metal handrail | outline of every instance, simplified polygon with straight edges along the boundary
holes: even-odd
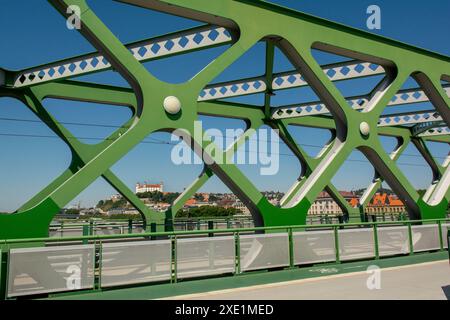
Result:
[[[8,239],[0,240],[0,244],[7,245],[9,244],[59,242],[99,240],[116,239],[127,239],[147,237],[149,238],[169,236],[203,235],[214,234],[219,234],[239,232],[278,231],[284,231],[288,229],[319,229],[330,228],[328,229],[368,226],[366,227],[377,225],[375,226],[402,225],[428,223],[450,222],[450,218],[443,219],[416,220],[396,221],[368,222],[337,224],[309,225],[299,225],[283,226],[263,227],[224,229],[194,230],[190,231],[149,232],[141,233],[135,233],[116,235],[99,235],[70,237],[52,237],[17,239]]]

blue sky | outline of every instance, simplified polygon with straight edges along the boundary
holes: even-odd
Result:
[[[56,138],[39,138],[2,136],[1,134],[38,135],[50,136],[54,135],[45,125],[35,122],[13,121],[7,119],[37,120],[35,116],[21,103],[9,98],[0,98],[0,144],[2,152],[0,159],[0,211],[13,211],[59,175],[70,163],[69,148]],[[353,0],[341,1],[323,0],[319,1],[273,0],[272,2],[361,29],[366,29],[366,8],[372,4],[380,5],[382,12],[382,29],[374,32],[383,35],[450,56],[450,44],[445,31],[450,29],[450,2],[446,0],[414,1],[369,1]],[[67,29],[63,18],[45,1],[16,0],[3,2],[0,14],[0,35],[2,46],[0,53],[0,67],[17,70],[93,51],[93,47],[78,33]],[[117,163],[112,169],[132,190],[137,181],[164,182],[167,191],[182,191],[201,171],[202,165],[176,166],[170,160],[171,145],[143,142]],[[126,43],[199,25],[200,23],[106,0],[87,0],[93,9],[122,42]],[[119,126],[129,118],[130,113],[127,109],[103,105],[53,100],[44,101],[45,107],[60,121],[74,123]],[[178,57],[146,63],[148,70],[161,79],[168,82],[185,82],[228,48],[222,47]],[[274,176],[259,176],[259,166],[244,165],[239,166],[260,190],[275,190],[286,191],[300,173],[300,165],[285,146],[280,145],[280,172]],[[332,180],[339,189],[350,190],[367,186],[373,175],[373,170],[368,163],[360,162],[364,157],[355,152]],[[259,75],[264,72],[263,45],[259,43],[215,80],[223,81]],[[431,172],[412,145],[399,160],[400,167],[416,188],[427,188],[431,179]],[[291,133],[308,153],[316,154],[329,137],[329,133],[321,130],[302,128],[291,128]],[[115,192],[105,181],[98,180],[71,203],[80,201],[83,206],[91,205]],[[274,106],[300,102],[313,101],[317,98],[311,90],[305,88],[282,91],[273,98]],[[105,138],[115,128],[71,124],[66,127],[78,137]],[[380,78],[343,82],[337,85],[344,95],[362,94],[373,87]],[[107,72],[80,77],[79,80],[127,86],[126,82],[115,72]],[[204,128],[243,128],[243,121],[202,117]],[[212,178],[201,191],[222,192],[228,191],[217,178]],[[281,54],[276,52],[275,72],[290,70],[291,66]],[[448,145],[430,144],[431,152],[440,159],[448,154]],[[232,101],[261,104],[262,95],[232,99]],[[337,61],[335,57],[315,52],[319,64]],[[146,141],[170,141],[170,135],[160,133],[149,136]],[[409,110],[430,109],[430,104],[420,104]],[[382,139],[386,149],[392,148],[392,140]],[[94,143],[98,140],[84,139],[85,143]],[[391,108],[396,112],[405,111],[400,108]],[[410,81],[404,87],[416,85]]]

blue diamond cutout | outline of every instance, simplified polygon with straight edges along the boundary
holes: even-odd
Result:
[[[365,68],[362,64],[358,64],[354,69],[356,72],[361,73]]]
[[[281,85],[284,81],[285,80],[281,77],[279,77],[275,79],[275,83],[279,86],[281,86]]]
[[[167,40],[164,46],[169,52],[174,46],[174,42],[171,40]]]
[[[50,70],[49,68],[48,74],[51,76],[49,77],[53,77],[54,73],[55,75],[55,71],[52,67]]]
[[[64,68],[66,67],[62,66],[60,68],[59,66],[58,72],[62,75],[66,69]]]
[[[259,89],[261,86],[261,82],[259,81],[255,81],[253,85],[253,86],[255,89]]]
[[[350,69],[346,66],[342,68],[341,68],[340,72],[345,76],[350,72]]]
[[[105,57],[104,59],[103,57],[102,62],[104,65],[108,65],[109,63],[107,59]]]
[[[397,124],[401,119],[399,117],[395,117],[394,120]]]
[[[140,47],[138,51],[138,54],[142,57],[148,52],[147,48],[144,46],[142,47]]]
[[[374,71],[378,69],[379,65],[375,64],[371,64],[370,63],[369,68]]]
[[[250,87],[248,83],[244,83],[244,85],[242,85],[242,89],[245,91],[247,91]]]
[[[228,91],[226,87],[222,87],[220,90],[221,93],[224,94]]]
[[[228,30],[225,29],[224,32],[223,32],[226,37],[231,38],[231,35]]]
[[[393,98],[391,100],[391,102],[395,102],[397,99],[397,95],[393,96]]]
[[[87,64],[88,63],[84,60],[79,64],[81,65],[79,65],[82,70],[84,70],[86,68]]]
[[[237,90],[238,92],[238,88],[239,89],[237,85],[233,84],[235,85],[232,85],[231,90],[234,94]]]
[[[334,76],[336,73],[337,72],[333,69],[329,69],[327,72],[327,74],[330,78],[334,77]]]
[[[186,46],[189,41],[187,37],[183,36],[178,42],[178,43],[183,49]]]
[[[386,118],[385,117],[384,122],[389,124],[391,122],[391,118]]]
[[[410,96],[406,93],[405,93],[401,95],[401,97],[403,100],[407,100],[409,97]]]
[[[296,77],[294,75],[290,75],[287,80],[288,80],[288,82],[292,84],[296,81]]]
[[[203,98],[206,94],[205,90],[202,90],[200,93],[200,97]]]
[[[312,107],[309,106],[304,109],[309,113],[313,110]]]
[[[45,73],[42,69],[38,74],[38,77],[41,79],[43,79],[45,75]]]
[[[408,121],[411,119],[409,116],[405,116],[403,119],[403,120]]]
[[[212,40],[213,41],[215,41],[219,35],[219,34],[216,29],[214,29],[208,34],[208,38]]]
[[[318,111],[321,111],[323,107],[321,106],[323,105],[318,105],[314,108]]]
[[[419,92],[415,92],[413,95],[413,97],[416,99],[418,99],[423,95]]]
[[[74,72],[75,68],[76,70],[76,66],[73,62],[69,67],[69,70],[72,72]]]
[[[211,89],[210,89],[209,93],[212,97],[213,96],[217,93],[217,90],[213,88]]]
[[[418,115],[416,115],[412,118],[417,121],[418,120],[420,119],[420,116]]]
[[[96,57],[92,59],[91,64],[94,68],[98,65],[99,61]]]
[[[194,37],[193,39],[196,44],[200,44],[204,38],[204,37],[201,33],[197,33]]]
[[[154,54],[157,54],[161,48],[161,46],[157,43],[156,43],[152,45],[150,49]]]

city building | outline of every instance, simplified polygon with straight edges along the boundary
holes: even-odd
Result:
[[[378,193],[374,195],[371,201],[366,208],[365,211],[367,214],[371,214],[402,213],[406,211],[405,205],[397,196],[393,195],[389,195],[385,193],[381,194],[382,193]]]
[[[118,201],[122,199],[122,196],[119,194],[115,194],[111,196],[110,199],[110,200],[114,202]]]
[[[153,184],[141,183],[137,183],[135,187],[135,193],[155,192],[156,191],[163,192],[163,182],[159,183],[161,184]]]
[[[250,215],[250,211],[240,200],[236,200],[232,205],[232,207],[239,210],[245,215]]]
[[[310,208],[307,215],[320,215],[324,214],[335,215],[340,215],[343,213],[341,208],[339,206],[334,200],[327,192],[323,191],[319,195]],[[340,191],[340,193],[344,198],[345,200],[349,202],[352,207],[358,206],[359,202],[358,198],[356,194],[352,192]]]

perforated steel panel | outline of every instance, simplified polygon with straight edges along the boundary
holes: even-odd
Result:
[[[186,238],[177,240],[177,277],[182,278],[196,277],[216,274],[231,273],[235,271],[235,242],[233,236],[225,236],[227,237],[202,238],[190,239]]]
[[[125,243],[111,243],[103,245],[102,255],[101,282],[102,287],[107,287],[120,285],[169,280],[171,276],[171,240],[156,240],[152,241]]]
[[[341,261],[367,258],[375,256],[374,241],[373,229],[351,229],[347,230],[338,230],[339,239],[340,257]]]
[[[62,229],[60,228],[54,228],[56,229],[50,231],[49,234],[50,237],[78,237],[83,235],[83,229],[80,227],[66,227]]]
[[[132,229],[132,233],[143,233],[144,231],[143,227],[133,227]],[[126,229],[126,233],[128,233],[128,229]]]
[[[289,266],[289,253],[288,234],[281,234],[247,235],[245,235],[240,237],[240,257],[241,271],[245,271],[278,267]]]
[[[450,228],[450,223],[446,223],[448,224],[442,224],[441,226],[442,230],[443,242],[444,248],[448,248],[448,246],[447,233]]]
[[[412,235],[414,252],[418,252],[425,251],[440,249],[440,245],[438,225],[436,223],[431,225],[412,226]]]
[[[334,231],[330,231],[325,231],[297,232],[293,233],[294,251],[294,261],[296,265],[301,264],[306,264],[322,262],[335,261],[336,257],[334,235]]]
[[[93,288],[94,284],[94,245],[79,245],[77,246],[51,247],[45,248],[12,249],[10,253],[8,284],[8,297],[56,292],[69,291],[84,289]]]
[[[403,254],[409,254],[410,250],[409,248],[408,227],[406,226],[401,226],[397,227],[379,227],[378,229],[379,256],[389,256]]]
[[[109,226],[105,227],[95,227],[94,235],[110,235],[121,234],[122,232],[122,230],[120,226]]]
[[[216,229],[227,229],[227,223],[225,222],[217,222],[216,225]]]

